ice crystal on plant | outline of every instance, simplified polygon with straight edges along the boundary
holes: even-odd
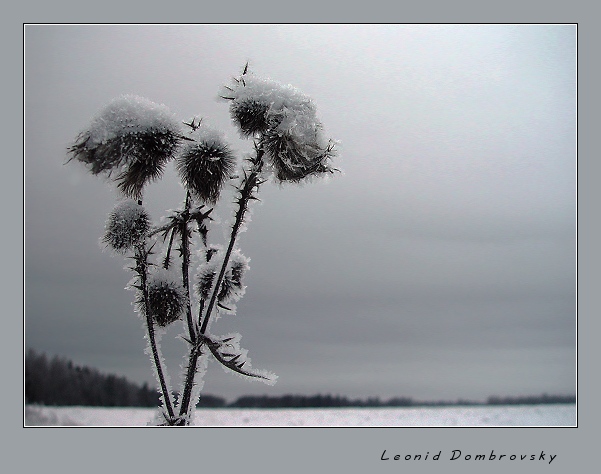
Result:
[[[123,136],[159,132],[176,134],[180,132],[179,122],[165,105],[155,103],[145,98],[134,95],[122,95],[109,103],[92,121],[88,130],[88,143],[90,147],[97,146]]]
[[[222,90],[221,95],[224,99],[231,100],[230,112],[244,104],[263,104],[255,109],[256,112],[261,112],[266,109],[267,118],[271,118],[280,111],[287,110],[308,121],[315,122],[315,107],[311,99],[296,88],[290,85],[285,85],[273,80],[259,77],[249,73],[235,80],[231,87],[227,86]],[[239,121],[234,112],[233,120],[240,126]]]
[[[232,371],[237,375],[251,381],[259,380],[271,386],[276,383],[278,376],[266,370],[257,370],[252,368],[251,360],[248,356],[248,350],[241,348],[240,343],[241,335],[237,332],[220,337],[210,335],[206,337],[210,341],[209,347],[214,356],[220,361],[225,371]]]
[[[109,214],[105,227],[105,233],[101,241],[118,253],[125,253],[144,240],[150,228],[150,220],[149,216],[143,207],[132,200],[126,200],[117,204]]]

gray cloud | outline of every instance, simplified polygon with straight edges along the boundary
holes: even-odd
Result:
[[[204,390],[231,398],[244,393],[336,393],[352,396],[412,396],[416,398],[482,398],[496,394],[575,393],[575,27],[556,25],[334,25],[26,26],[26,345],[139,380],[152,380],[140,319],[133,312],[123,260],[102,252],[97,241],[117,194],[104,182],[89,175],[75,163],[65,164],[67,147],[96,111],[116,95],[134,93],[165,104],[183,120],[200,114],[213,126],[223,129],[240,156],[251,150],[231,125],[226,103],[216,100],[219,88],[250,59],[254,72],[297,86],[314,99],[327,133],[340,140],[340,173],[327,182],[284,187],[265,184],[239,247],[251,259],[247,293],[238,305],[238,316],[224,316],[211,326],[214,333],[240,332],[255,366],[268,368],[281,376],[275,387],[245,383],[210,364]],[[156,219],[180,204],[184,194],[172,169],[146,193],[145,204]],[[174,380],[186,346],[174,337],[182,328],[172,328],[162,340]],[[226,204],[215,211],[227,223],[230,211]],[[222,240],[222,230],[214,229],[209,236],[215,242]]]

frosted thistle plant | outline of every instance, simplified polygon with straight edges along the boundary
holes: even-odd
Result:
[[[322,125],[316,117],[316,109],[311,99],[293,87],[250,74],[247,63],[241,75],[222,88],[219,97],[228,102],[231,118],[241,137],[252,140],[252,152],[243,160],[238,160],[222,134],[196,118],[179,123],[166,107],[137,96],[127,95],[115,99],[96,115],[68,150],[73,160],[83,163],[93,175],[101,175],[114,184],[122,199],[109,214],[101,243],[133,263],[128,267],[133,274],[129,287],[136,295],[134,301],[136,310],[145,323],[147,348],[157,380],[161,403],[155,423],[166,426],[183,426],[191,424],[194,408],[198,401],[209,356],[214,358],[227,370],[249,379],[275,384],[276,375],[252,368],[247,350],[240,347],[240,334],[214,335],[209,332],[210,324],[222,314],[236,314],[236,304],[245,293],[244,277],[249,269],[249,259],[242,254],[237,243],[240,232],[246,228],[249,204],[258,199],[259,189],[268,179],[280,184],[306,181],[335,172],[330,163],[335,154],[334,141],[325,138]],[[162,177],[165,166],[172,160],[186,194],[181,205],[154,224],[142,205],[144,189],[151,182]],[[178,321],[183,321],[183,332],[180,336],[187,346],[179,392],[173,392],[159,344],[164,329]],[[233,191],[233,221],[224,244],[212,244],[210,230],[217,224],[211,219],[212,207],[221,200],[225,190]],[[199,264],[191,269],[192,255],[198,255]]]

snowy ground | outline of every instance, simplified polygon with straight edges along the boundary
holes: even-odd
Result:
[[[293,409],[209,409],[197,410],[194,422],[195,426],[307,426],[311,427],[332,426],[357,427],[400,426],[576,426],[576,405],[554,405],[424,408]],[[139,408],[60,407],[25,406],[25,426],[146,426],[153,417],[156,410]]]

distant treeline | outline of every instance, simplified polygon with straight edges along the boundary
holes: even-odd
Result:
[[[539,396],[504,397],[493,396],[488,398],[487,403],[489,405],[524,405],[539,404],[576,403],[576,396],[564,396],[543,394]]]
[[[159,402],[158,391],[144,383],[141,387],[115,375],[105,375],[94,369],[76,366],[70,361],[56,356],[49,358],[30,349],[26,354],[25,363],[25,403],[30,404],[40,404],[52,406],[71,406],[156,407]],[[544,394],[539,396],[517,397],[490,397],[484,402],[465,400],[431,402],[414,400],[408,397],[395,397],[384,401],[375,396],[365,400],[348,398],[343,396],[321,395],[243,396],[228,404],[224,398],[208,395],[202,395],[198,406],[210,408],[323,408],[346,407],[401,407],[495,405],[539,404],[562,403],[576,403],[576,396],[556,396]]]
[[[76,366],[70,361],[57,357],[49,358],[44,354],[39,354],[30,349],[26,354],[25,361],[25,403],[59,406],[81,405],[86,406],[126,406],[149,407],[157,406],[159,399],[158,392],[145,384],[141,387],[128,381],[123,377],[118,377],[114,375],[105,375],[94,369]]]
[[[517,397],[491,397],[485,402],[466,400],[461,399],[454,401],[421,401],[406,397],[397,397],[383,401],[376,397],[365,400],[355,399],[351,400],[345,397],[325,395],[304,396],[300,395],[266,396],[244,396],[239,398],[227,407],[246,408],[315,408],[338,407],[429,407],[489,405],[559,404],[571,404],[576,402],[576,396],[553,396],[544,394],[539,396]]]
[[[56,356],[49,358],[44,354],[40,354],[33,350],[29,350],[26,354],[25,361],[25,403],[30,404],[41,404],[49,406],[75,406],[140,407],[156,407],[159,403],[159,395],[157,390],[150,387],[145,383],[141,386],[130,382],[124,377],[102,374],[98,370],[74,365],[71,361]],[[226,403],[224,399],[208,395],[203,397],[198,406],[211,407],[222,407]]]

